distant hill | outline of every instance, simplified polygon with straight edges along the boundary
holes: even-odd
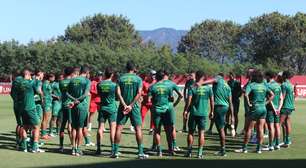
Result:
[[[174,53],[175,51],[176,53],[178,44],[181,39],[181,37],[185,35],[188,32],[184,30],[178,30],[171,28],[159,28],[154,30],[148,31],[149,30],[142,31],[138,31],[144,43],[151,41],[155,43],[158,47],[166,44],[170,46],[172,49]]]

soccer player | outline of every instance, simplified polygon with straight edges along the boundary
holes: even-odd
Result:
[[[248,106],[249,106],[249,116],[250,122],[247,127],[245,133],[242,149],[236,150],[235,151],[235,152],[242,153],[246,153],[248,152],[247,147],[253,129],[256,124],[257,137],[258,141],[257,142],[257,146],[256,151],[258,154],[262,153],[262,147],[264,131],[264,126],[267,113],[266,105],[271,103],[274,97],[273,93],[264,82],[263,79],[263,75],[261,71],[257,70],[255,70],[252,75],[252,80],[253,82],[249,84],[246,88],[245,94]]]
[[[148,155],[144,154],[142,141],[143,139],[141,127],[142,127],[140,109],[138,102],[141,95],[142,85],[142,81],[140,77],[135,74],[136,67],[132,61],[128,61],[126,67],[127,73],[122,75],[118,80],[117,89],[117,95],[119,99],[120,103],[118,111],[117,122],[114,149],[114,154],[111,156],[114,158],[119,158],[119,143],[120,143],[123,126],[127,121],[130,118],[132,125],[135,129],[136,140],[138,145],[138,158],[143,159],[148,158]]]
[[[110,67],[109,67],[105,69],[104,76],[105,76],[105,80],[99,82],[97,86],[97,91],[99,95],[101,100],[99,113],[98,117],[98,121],[99,125],[97,133],[97,149],[96,154],[99,155],[101,154],[101,147],[100,149],[102,139],[103,137],[103,133],[105,126],[105,122],[108,121],[109,123],[110,132],[111,152],[113,155],[114,151],[114,142],[116,130],[117,109],[116,100],[116,83],[112,82],[113,72],[112,68]]]
[[[50,137],[47,133],[47,130],[49,122],[51,116],[52,108],[52,92],[51,81],[52,83],[55,79],[55,78],[54,74],[48,74],[47,77],[47,79],[43,82],[42,89],[44,97],[43,98],[43,114],[42,127],[41,131],[42,139],[50,139]]]
[[[142,126],[143,128],[144,124],[145,117],[147,113],[151,107],[152,105],[148,100],[148,93],[149,87],[155,83],[156,82],[155,78],[156,72],[157,71],[151,70],[149,75],[146,75],[146,76],[143,82],[142,94],[141,111],[142,122]],[[150,121],[150,127],[149,134],[152,134],[154,126],[152,114],[151,112]]]
[[[151,86],[150,86],[148,94],[148,101],[152,103],[152,107],[151,109],[153,117],[153,121],[155,126],[154,131],[154,136],[155,144],[157,147],[157,155],[162,158],[162,149],[160,145],[160,141],[161,126],[163,125],[165,130],[168,141],[169,146],[170,146],[169,150],[172,151],[172,140],[171,136],[172,132],[173,124],[168,121],[171,121],[171,113],[169,112],[170,106],[169,97],[172,97],[172,91],[170,87],[163,82],[164,78],[164,72],[161,70],[159,70],[156,75],[157,82]]]
[[[39,116],[40,122],[42,122],[43,116],[43,96],[42,85],[42,81],[44,78],[44,72],[38,69],[37,71],[36,69],[34,76],[35,74],[35,78],[33,79],[34,83],[35,90],[34,94],[35,92],[34,98],[35,100],[36,110]]]
[[[33,138],[33,142],[31,152],[35,153],[44,152],[43,150],[39,149],[38,145],[39,137],[40,122],[38,114],[36,111],[36,109],[34,97],[34,93],[35,87],[33,81],[32,79],[31,81],[31,73],[29,70],[25,69],[23,72],[23,76],[24,80],[21,82],[20,87],[23,97],[23,106],[22,119],[24,127],[25,130],[29,130],[32,129]],[[27,152],[27,141],[26,143],[27,136],[26,132],[24,132],[22,138],[22,147],[24,150],[24,152]]]
[[[289,71],[284,71],[282,75],[283,82],[281,86],[282,92],[284,98],[282,107],[280,113],[280,125],[283,125],[284,133],[284,143],[283,147],[290,147],[288,146],[292,143],[291,140],[290,133],[291,135],[291,115],[294,110],[295,110],[294,97],[294,90],[292,85],[289,80],[291,79],[292,75]]]
[[[169,72],[165,70],[164,73],[164,80],[163,82],[167,84],[171,89],[172,97],[170,97],[169,107],[170,107],[168,111],[171,113],[171,123],[173,128],[172,129],[172,149],[173,152],[170,151],[170,153],[172,153],[177,152],[182,150],[177,146],[176,139],[176,130],[175,126],[176,122],[176,115],[174,105],[176,106],[181,100],[183,98],[183,94],[181,93],[179,88],[174,82],[169,79]],[[173,92],[175,92],[177,94],[178,98],[176,102],[178,102],[173,104],[174,99],[173,96]]]
[[[198,142],[198,150],[197,157],[199,158],[203,158],[203,147],[205,143],[204,132],[206,124],[207,119],[208,115],[211,118],[213,117],[214,113],[213,114],[214,108],[214,103],[213,92],[211,87],[207,85],[203,85],[203,83],[206,78],[204,72],[200,71],[196,71],[196,82],[188,91],[188,98],[185,105],[184,112],[184,118],[187,119],[187,116],[189,112],[190,114],[188,124],[188,128],[189,128],[187,140],[188,147],[188,151],[186,155],[188,157],[192,157],[192,147],[194,139],[193,137],[196,127],[198,128],[199,139]],[[210,113],[208,114],[208,104],[210,101]]]
[[[271,71],[267,71],[265,75],[268,83],[268,86],[270,89],[274,94],[274,98],[271,103],[267,105],[267,116],[266,121],[268,125],[269,133],[269,143],[268,150],[272,151],[275,149],[279,150],[280,148],[279,142],[280,138],[280,112],[283,102],[283,98],[281,89],[280,84],[279,84],[275,81],[276,77],[275,73]]]
[[[217,154],[217,155],[222,156],[226,156],[225,145],[225,130],[224,130],[226,123],[225,118],[226,120],[226,115],[229,111],[232,117],[234,114],[232,102],[232,96],[231,89],[224,79],[224,75],[223,73],[219,73],[215,78],[208,80],[203,83],[208,84],[213,84],[214,104],[214,116],[213,121],[216,125],[218,132],[220,140],[220,144],[221,146],[220,150]],[[235,121],[234,122],[234,117],[230,118],[232,119],[231,124],[233,125]]]
[[[13,101],[13,107],[16,120],[17,123],[16,128],[16,143],[17,151],[19,148],[19,143],[20,145],[22,135],[24,130],[23,129],[22,118],[22,114],[23,108],[22,110],[23,101],[23,97],[21,93],[20,84],[22,82],[23,78],[21,74],[17,72],[15,76],[15,78],[13,82],[12,81],[12,86],[10,96],[12,97]]]
[[[195,82],[195,72],[192,71],[189,75],[188,74],[187,80],[184,87],[183,94],[185,102],[187,101],[188,97],[188,91]],[[183,127],[182,132],[187,132],[187,124],[188,116],[186,119],[183,115]]]
[[[68,88],[67,96],[68,96],[71,102],[70,104],[69,102],[69,107],[71,108],[72,128],[72,155],[76,156],[80,156],[84,154],[83,153],[80,148],[82,142],[83,134],[83,128],[87,126],[88,116],[88,112],[89,102],[88,98],[90,89],[90,82],[87,77],[89,75],[90,71],[88,67],[83,66],[80,71],[80,76],[75,77],[71,79]],[[79,74],[79,70],[75,68],[73,73],[75,75]]]
[[[59,81],[63,80],[63,76],[62,75],[58,75],[56,81],[51,82],[52,94],[51,93],[52,99],[52,117],[50,123],[49,130],[49,134],[51,137],[55,137],[59,132],[58,130],[60,125],[60,121],[58,119],[59,113],[60,113],[62,108],[61,97],[61,92],[59,86]]]
[[[100,102],[100,97],[97,91],[97,86],[102,79],[103,77],[103,73],[99,71],[95,79],[91,81],[90,96],[89,116],[88,131],[91,131],[92,127],[92,121],[95,113],[99,110]]]
[[[239,119],[238,115],[239,111],[240,102],[240,98],[242,94],[241,81],[235,79],[234,74],[231,72],[230,71],[228,85],[230,86],[232,95],[232,99],[234,115],[230,117],[234,117],[235,121],[234,126],[235,132],[237,132],[237,130]]]
[[[73,69],[72,67],[68,67],[64,69],[64,76],[65,76],[63,80],[59,81],[59,86],[61,93],[61,95],[62,111],[60,116],[61,120],[61,124],[59,136],[60,146],[59,150],[62,152],[64,151],[64,145],[63,147],[64,137],[64,131],[67,125],[68,134],[70,139],[71,144],[72,146],[72,135],[71,120],[71,110],[68,106],[70,102],[70,101],[67,95],[68,89],[69,84],[72,77],[76,77],[74,76],[73,75]]]

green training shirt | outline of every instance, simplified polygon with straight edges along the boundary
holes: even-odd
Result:
[[[214,106],[215,105],[229,106],[229,98],[231,95],[231,88],[229,86],[222,77],[218,75],[218,76],[215,77],[216,81],[213,85],[214,102]]]
[[[67,94],[68,90],[69,82],[70,84],[70,79],[63,79],[65,80],[61,80],[59,83],[59,88],[61,92],[62,97],[61,98],[62,102],[64,106],[67,105],[68,105],[69,101]]]
[[[34,81],[34,89],[35,87],[34,93],[35,93],[34,97],[36,104],[37,102],[41,103],[42,98],[40,94],[39,93],[40,90],[42,90],[42,86],[43,84],[41,80],[36,79],[32,80]]]
[[[21,94],[22,92],[23,98],[23,107],[24,107],[23,109],[27,111],[34,110],[36,107],[34,97],[34,89],[35,91],[34,81],[32,80],[23,80],[20,84]]]
[[[128,73],[124,74],[119,78],[117,86],[120,87],[122,97],[126,104],[129,105],[134,99],[138,93],[138,91],[141,87],[142,89],[142,79],[138,76],[135,74]]]
[[[23,102],[23,97],[21,93],[20,84],[23,81],[23,77],[21,76],[17,76],[13,82],[12,83],[11,92],[10,94],[14,102],[14,104],[18,104]]]
[[[253,106],[258,106],[256,105],[265,106],[266,100],[267,95],[270,90],[264,82],[260,83],[257,83],[253,82],[249,84],[248,85],[246,88],[246,94],[249,94],[250,102]]]
[[[272,80],[268,83],[269,90],[270,89],[274,94],[274,99],[272,101],[273,104],[276,109],[280,108],[279,107],[279,103],[281,94],[281,87],[276,81]]]
[[[43,82],[42,89],[44,96],[45,103],[49,103],[52,102],[52,95],[51,97],[52,92],[52,88],[50,82],[46,80],[46,81]]]
[[[294,90],[292,85],[289,80],[286,80],[286,81],[282,83],[281,87],[283,95],[284,95],[284,99],[282,108],[284,109],[288,109],[293,110],[295,109],[294,100]]]
[[[152,102],[153,108],[154,108],[156,113],[165,113],[169,108],[169,97],[173,96],[172,95],[172,89],[169,85],[162,81],[160,81],[150,86],[148,94],[149,97],[152,97]]]
[[[79,77],[72,78],[68,86],[68,91],[69,95],[70,95],[74,98],[79,100],[81,104],[82,103],[85,104],[89,104],[88,97],[88,96],[90,89],[90,82],[87,78],[82,76],[77,76]]]
[[[59,82],[52,82],[51,84],[52,90],[52,94],[61,98],[61,92],[59,86]],[[58,99],[54,99],[52,100],[56,100]]]
[[[192,86],[188,91],[188,96],[192,96],[190,107],[190,115],[195,116],[208,116],[208,106],[210,99],[213,95],[213,92],[211,87],[207,85],[202,85],[204,86]]]
[[[105,111],[109,113],[115,113],[117,112],[116,97],[116,83],[113,82],[109,80],[104,80],[106,81],[101,81],[97,86],[98,93],[101,99],[100,108],[100,110]]]

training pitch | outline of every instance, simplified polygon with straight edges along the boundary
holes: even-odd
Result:
[[[118,159],[113,159],[109,158],[110,147],[108,131],[102,142],[103,156],[94,156],[96,147],[82,147],[85,156],[79,157],[72,156],[67,136],[65,136],[65,153],[58,153],[58,137],[56,137],[46,143],[42,148],[46,150],[46,153],[33,154],[16,151],[15,142],[15,134],[14,132],[16,123],[12,109],[12,99],[8,96],[0,96],[0,168],[13,167],[101,167],[105,168],[122,167],[128,167],[132,168],[141,167],[141,168],[152,167],[156,168],[160,167],[171,167],[169,168],[185,167],[198,165],[202,167],[253,167],[268,166],[273,168],[294,166],[302,164],[306,166],[304,159],[306,158],[306,137],[305,133],[306,123],[306,100],[300,100],[296,101],[296,110],[292,116],[293,129],[292,138],[293,144],[287,149],[282,148],[280,151],[268,152],[264,152],[261,154],[255,154],[255,145],[250,145],[249,154],[237,154],[232,151],[241,147],[242,137],[233,138],[228,137],[226,143],[227,153],[227,157],[214,156],[214,153],[218,151],[219,147],[218,137],[214,129],[214,135],[206,136],[206,144],[204,148],[205,158],[200,160],[195,158],[184,158],[186,147],[186,133],[177,133],[177,144],[184,151],[178,152],[175,157],[167,156],[166,151],[162,159],[151,153],[149,160],[140,160],[136,159],[137,147],[134,135],[129,129],[129,124],[127,124],[123,134],[120,149],[122,156]],[[152,141],[152,137],[148,133],[149,113],[146,119],[146,125],[143,131],[144,135],[144,145],[146,149],[150,148]],[[183,102],[176,108],[177,116],[177,120],[176,127],[178,131],[182,128],[182,118]],[[97,122],[95,117],[93,128],[91,132],[91,140],[95,142]],[[241,106],[240,111],[240,118],[239,131],[242,127],[243,117],[244,112]],[[162,133],[162,143],[163,149],[166,149],[165,137]],[[194,148],[194,156],[196,155],[197,139],[195,139]]]

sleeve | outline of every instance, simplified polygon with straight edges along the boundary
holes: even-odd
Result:
[[[191,89],[188,89],[188,96],[193,96],[193,88],[189,88]]]
[[[13,101],[15,101],[17,96],[16,89],[16,87],[15,80],[12,84],[11,92],[10,93],[11,98],[12,96]]]
[[[251,84],[248,84],[245,90],[246,94],[249,94],[251,92],[252,88],[251,89]]]
[[[281,88],[282,94],[286,94],[287,93],[287,89],[285,85],[283,84],[282,83]]]

